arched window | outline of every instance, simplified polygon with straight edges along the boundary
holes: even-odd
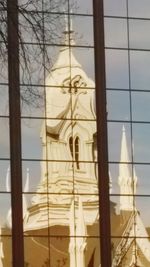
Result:
[[[79,169],[79,137],[76,137],[75,142],[75,160],[77,169]]]
[[[79,160],[79,137],[77,136],[74,141],[72,137],[69,138],[69,145],[70,151],[73,161],[75,161],[76,165],[76,168],[79,169],[80,169]]]
[[[69,139],[69,146],[72,158],[73,158],[73,138],[71,136]]]

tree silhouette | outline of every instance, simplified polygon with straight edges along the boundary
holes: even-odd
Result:
[[[19,26],[19,30],[18,34],[19,40],[19,54],[20,74],[21,94],[21,98],[25,103],[34,105],[38,105],[43,93],[38,88],[38,86],[31,86],[34,85],[44,85],[44,73],[48,72],[52,64],[52,59],[54,54],[51,46],[61,44],[60,40],[62,31],[62,25],[64,25],[64,14],[70,12],[70,8],[68,6],[68,0],[18,0],[18,14],[19,18],[18,22]],[[7,0],[0,0],[0,25],[1,23],[0,32],[0,81],[3,81],[7,83],[7,57],[8,51],[7,28]],[[12,18],[13,21],[13,15]]]

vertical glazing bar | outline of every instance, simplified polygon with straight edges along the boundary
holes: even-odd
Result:
[[[10,124],[10,146],[11,168],[11,193],[12,215],[12,235],[13,267],[24,266],[23,249],[23,232],[22,209],[22,180],[21,157],[21,133],[20,110],[20,99],[19,76],[19,49],[18,26],[18,5],[17,0],[7,0],[8,29],[8,55],[9,95]]]
[[[103,0],[93,0],[94,31],[95,55],[95,70],[96,92],[96,101],[97,123],[97,133],[98,155],[98,162],[99,184],[99,206],[100,218],[101,254],[101,267],[111,267],[111,257],[110,224],[110,211],[109,190],[109,186],[108,163],[108,156],[107,133],[107,122],[106,99],[106,92],[105,87],[106,89],[105,72],[105,62],[104,39],[104,32],[103,11]]]

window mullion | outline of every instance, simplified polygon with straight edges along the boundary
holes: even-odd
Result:
[[[17,0],[7,0],[7,7],[8,29],[8,60],[9,98],[10,124],[10,147],[11,169],[11,195],[12,217],[12,255],[13,267],[24,266],[23,234],[22,206],[22,177],[21,154],[21,130],[20,107],[20,97],[19,74],[19,48],[18,25],[18,4]]]
[[[107,133],[107,123],[106,100],[106,92],[105,87],[106,89],[105,74],[105,64],[104,41],[104,33],[103,10],[103,0],[93,0],[94,29],[95,56],[95,71],[96,93],[96,102],[97,124],[97,137],[98,159],[98,165],[99,187],[99,203],[100,223],[100,227],[101,259],[101,267],[111,267],[111,250],[110,229],[110,211],[109,190],[109,186],[108,163],[108,156]]]

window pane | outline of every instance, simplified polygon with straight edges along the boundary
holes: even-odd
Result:
[[[1,102],[0,109],[0,116],[8,116],[9,112],[8,97],[8,87],[4,85],[0,85],[0,104]]]
[[[131,63],[130,61],[131,69],[131,85],[132,89],[143,90],[149,90],[150,78],[149,74],[150,60],[150,54],[149,52],[141,51],[134,51],[130,52],[130,57]]]
[[[135,19],[133,20],[129,20],[129,38],[130,48],[139,49],[150,49],[150,40],[149,33],[150,21],[148,20],[141,20]]]
[[[141,0],[130,0],[129,2],[128,0],[129,12],[129,17],[132,16],[130,17],[135,17],[150,18],[150,2],[147,0],[139,1]]]
[[[105,23],[105,46],[108,47],[123,48],[127,48],[128,44],[127,39],[127,20],[125,19],[109,18],[105,18],[104,25]]]
[[[150,122],[149,106],[150,102],[150,93],[148,92],[132,92],[132,112],[133,120],[138,121],[145,121]]]
[[[116,50],[106,49],[106,86],[107,88],[111,88],[128,89],[129,87],[129,80],[128,59],[128,55],[127,51]]]
[[[129,96],[129,92],[119,91],[112,90],[114,91],[109,90],[108,92],[107,90],[107,106],[108,116],[108,120],[130,120],[130,104],[129,100],[130,100]]]
[[[127,11],[126,8],[126,1],[124,0],[104,0],[104,13],[105,15],[116,16],[126,16]]]
[[[0,142],[0,157],[3,158],[9,158],[10,153],[9,150],[9,119],[7,118],[1,118],[0,116],[0,125],[1,129]]]
[[[135,162],[139,162],[143,163],[146,162],[150,162],[150,145],[149,141],[150,129],[150,125],[148,124],[141,123],[133,124],[133,134],[134,152],[134,160]]]

